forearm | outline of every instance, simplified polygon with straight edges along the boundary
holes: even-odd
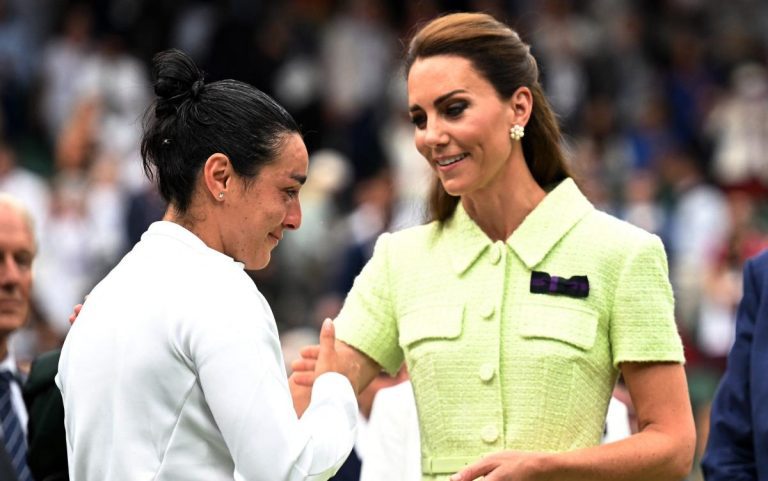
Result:
[[[543,454],[537,462],[538,479],[542,481],[551,481],[567,479],[571,481],[648,481],[678,481],[686,477],[691,469],[695,440],[695,436],[664,433],[652,427],[648,427],[643,431],[623,440],[608,444],[564,453]]]
[[[373,360],[355,348],[341,341],[337,340],[335,346],[339,361],[340,372],[346,376],[350,381],[356,394],[360,394],[371,382],[377,375],[381,371],[381,367]]]

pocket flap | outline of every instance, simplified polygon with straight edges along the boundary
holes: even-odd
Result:
[[[526,304],[521,307],[520,314],[521,318],[519,331],[521,336],[525,338],[540,338],[557,340],[574,346],[584,350],[590,349],[594,344],[596,336],[598,323],[598,314],[588,308],[580,309],[568,307],[542,304]]]
[[[400,323],[400,343],[404,346],[408,346],[419,341],[430,339],[454,339],[459,337],[462,331],[462,323],[464,310],[464,306],[437,306],[415,310],[402,317]]]

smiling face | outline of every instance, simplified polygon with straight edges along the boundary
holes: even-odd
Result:
[[[35,245],[32,233],[27,223],[20,212],[12,206],[0,204],[0,340],[3,344],[0,348],[4,352],[4,342],[9,334],[23,325],[27,318],[29,312],[30,296],[32,281],[32,263],[35,253]],[[0,351],[0,359],[4,356]]]
[[[303,141],[298,134],[288,134],[274,161],[262,167],[257,176],[247,183],[241,178],[234,178],[236,188],[226,194],[227,220],[221,224],[225,232],[222,236],[223,252],[236,260],[244,263],[247,270],[263,269],[270,262],[271,252],[282,238],[285,230],[299,229],[301,221],[301,210],[298,193],[306,179],[308,166],[308,154]]]
[[[410,115],[415,126],[415,143],[418,150],[436,171],[446,192],[455,196],[467,195],[490,188],[499,183],[500,174],[511,157],[513,145],[508,133],[516,118],[512,102],[501,99],[493,87],[472,65],[470,61],[462,57],[450,55],[439,55],[415,60],[408,75],[408,91]]]

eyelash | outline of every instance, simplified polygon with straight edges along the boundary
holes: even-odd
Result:
[[[287,195],[289,199],[294,199],[298,197],[299,191],[295,189],[287,189],[285,192]]]
[[[468,103],[464,101],[460,101],[458,102],[454,102],[450,104],[445,108],[443,112],[446,117],[453,119],[458,118],[466,109],[468,107]],[[425,115],[421,114],[416,114],[411,117],[411,123],[420,129],[424,128],[424,124],[426,121]]]
[[[446,114],[450,117],[455,118],[462,114],[467,107],[467,103],[462,101],[463,102],[456,102],[449,105],[445,110]]]

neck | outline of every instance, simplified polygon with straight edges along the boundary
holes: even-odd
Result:
[[[183,227],[193,233],[205,243],[209,247],[223,253],[223,245],[220,236],[216,235],[217,229],[213,228],[212,222],[216,217],[209,212],[205,212],[193,204],[183,215],[179,213],[173,205],[168,207],[162,220],[175,223]]]
[[[462,196],[462,205],[468,214],[490,239],[506,241],[520,225],[526,217],[541,201],[547,193],[535,182],[524,161],[518,162],[509,162],[510,166],[504,172],[500,172],[495,182],[478,192]]]

